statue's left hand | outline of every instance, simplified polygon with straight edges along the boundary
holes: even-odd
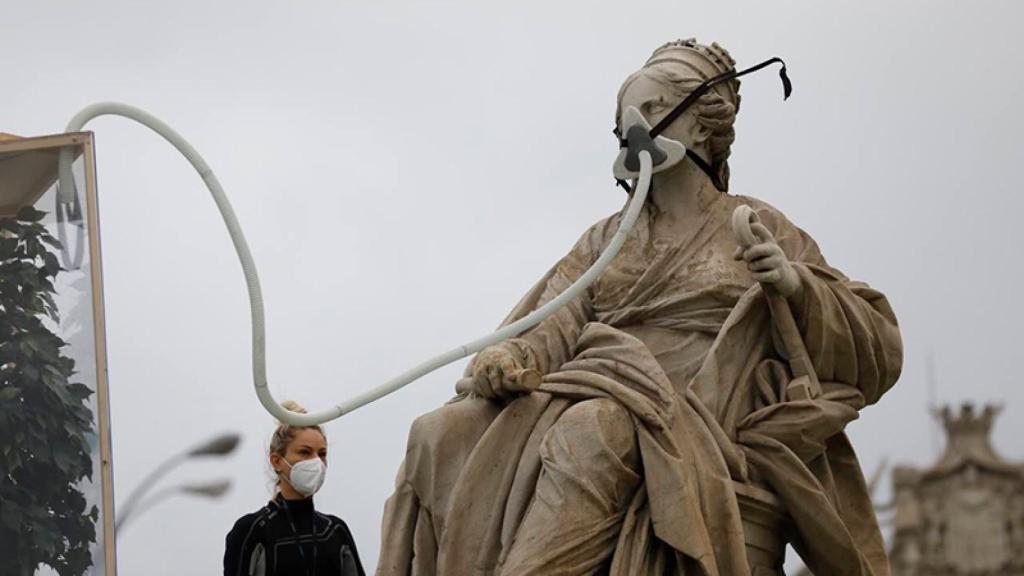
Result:
[[[767,228],[759,222],[753,222],[750,229],[758,239],[758,243],[748,247],[738,247],[734,255],[734,259],[745,261],[748,269],[752,274],[753,278],[766,287],[771,287],[779,293],[789,299],[795,298],[801,292],[802,286],[801,279],[783,251]]]
[[[472,375],[473,389],[478,395],[491,400],[500,401],[509,399],[525,391],[518,384],[516,376],[522,373],[524,369],[510,351],[499,345],[494,345],[482,350],[473,361]]]

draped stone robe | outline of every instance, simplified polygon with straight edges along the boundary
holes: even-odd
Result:
[[[586,293],[525,334],[502,344],[524,364],[545,374],[540,390],[502,405],[463,392],[445,407],[419,418],[412,427],[406,457],[385,511],[379,575],[583,574],[587,573],[749,575],[733,481],[765,483],[780,496],[797,525],[794,546],[816,574],[888,575],[888,566],[878,527],[856,458],[842,431],[865,405],[875,402],[898,378],[903,354],[897,324],[884,296],[828,267],[813,240],[773,208],[755,199],[714,193],[700,226],[675,242],[652,242],[651,227],[656,215],[646,207],[618,256]],[[553,542],[523,524],[532,504],[556,499],[567,490],[586,490],[590,479],[572,477],[576,469],[561,462],[580,439],[559,436],[558,421],[574,403],[606,398],[627,411],[632,424],[612,421],[586,443],[625,434],[636,438],[641,462],[637,469],[601,470],[603,481],[631,486],[629,475],[637,475],[640,487],[593,504],[608,517],[558,532],[561,542]],[[734,261],[730,215],[739,203],[750,205],[775,237],[803,280],[802,301],[790,304],[825,393],[812,401],[785,398],[785,385],[792,376],[777,350],[779,343],[764,296],[742,262]],[[505,322],[519,318],[562,292],[598,257],[619,225],[619,213],[592,226],[569,252],[521,301]]]

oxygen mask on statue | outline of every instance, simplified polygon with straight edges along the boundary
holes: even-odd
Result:
[[[688,150],[683,143],[658,135],[652,136],[652,127],[640,111],[635,106],[629,106],[623,111],[621,121],[623,134],[620,138],[620,152],[613,165],[613,176],[619,180],[632,180],[638,178],[640,168],[639,153],[645,150],[650,153],[653,165],[652,175],[665,170],[681,161],[687,154]]]
[[[714,167],[681,142],[661,136],[662,132],[705,94],[721,84],[759,70],[775,63],[781,64],[780,75],[784,90],[784,99],[788,99],[792,91],[792,86],[787,74],[785,63],[779,58],[772,58],[752,67],[739,71],[732,69],[707,79],[700,84],[653,127],[636,107],[630,106],[623,110],[620,122],[621,128],[617,127],[612,131],[619,140],[620,152],[613,165],[613,174],[620,186],[631,192],[628,180],[638,178],[640,165],[639,155],[642,150],[650,153],[653,166],[652,175],[663,171],[679,163],[685,157],[689,157],[710,179],[717,189],[725,190]]]

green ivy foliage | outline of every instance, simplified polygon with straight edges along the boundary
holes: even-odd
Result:
[[[84,384],[71,381],[75,373],[73,360],[60,352],[66,343],[49,329],[43,319],[59,322],[53,280],[62,269],[55,252],[61,244],[49,234],[41,223],[45,213],[26,206],[12,219],[0,219],[0,576],[29,576],[42,564],[50,566],[62,576],[80,576],[92,565],[90,549],[96,538],[97,507],[89,507],[78,484],[93,475],[90,440],[95,440],[93,415],[87,403],[92,391]]]

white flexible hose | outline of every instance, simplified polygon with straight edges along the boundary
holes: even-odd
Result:
[[[382,384],[358,395],[345,402],[319,412],[300,414],[285,410],[274,398],[267,385],[265,353],[265,324],[262,294],[256,268],[242,230],[233,209],[213,171],[197,151],[180,135],[169,126],[141,109],[115,102],[103,102],[88,106],[75,115],[67,126],[66,132],[78,132],[91,120],[102,115],[117,115],[139,122],[159,134],[185,156],[205,182],[223,218],[243,269],[249,294],[252,323],[252,365],[255,391],[264,408],[279,421],[298,426],[311,426],[330,421],[394,392],[430,372],[523,332],[536,325],[583,292],[601,273],[617,254],[636,220],[648,194],[653,166],[650,154],[644,150],[639,155],[641,166],[639,178],[618,229],[607,247],[589,269],[559,296],[526,316],[492,333],[434,357]],[[73,192],[70,168],[72,157],[70,150],[64,150],[60,157],[58,193],[65,202]]]

